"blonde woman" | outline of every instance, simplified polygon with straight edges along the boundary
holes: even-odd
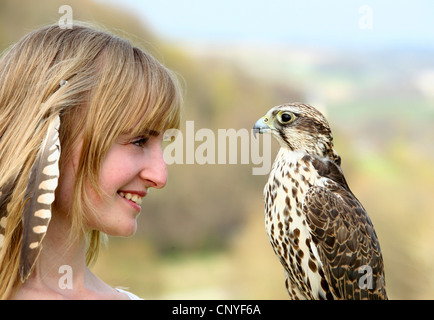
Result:
[[[70,29],[61,29],[57,24],[41,28],[27,35],[5,53],[0,61],[0,295],[1,299],[133,299],[138,297],[128,292],[113,288],[94,275],[88,267],[96,258],[102,233],[115,236],[130,236],[136,231],[136,220],[150,188],[164,188],[167,176],[161,145],[163,132],[167,129],[179,127],[181,96],[176,77],[150,55],[117,36],[82,25],[76,25]],[[63,283],[60,278],[68,273],[69,283]]]

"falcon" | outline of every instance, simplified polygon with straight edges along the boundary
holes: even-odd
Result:
[[[265,206],[265,228],[274,251],[284,268],[286,289],[291,299],[387,299],[383,260],[378,239],[371,220],[362,205],[350,190],[341,168],[341,159],[334,149],[331,129],[325,117],[312,106],[300,103],[290,103],[274,107],[254,124],[254,132],[264,133],[269,132],[280,143],[280,149],[272,166],[268,181],[264,188]]]

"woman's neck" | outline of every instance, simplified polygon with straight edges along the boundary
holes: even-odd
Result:
[[[43,247],[31,275],[18,289],[13,298],[18,299],[123,299],[127,298],[125,294],[119,292],[105,283],[101,280],[89,270],[86,264],[86,257],[87,241],[84,235],[71,239],[70,235],[71,227],[71,222],[67,219],[62,219],[61,215],[53,214],[50,224],[43,242]]]
[[[87,267],[85,262],[86,248],[86,240],[84,236],[78,236],[72,240],[70,236],[71,223],[65,219],[60,215],[53,214],[50,224],[43,242],[43,247],[31,275],[21,287],[20,289],[26,291],[30,290],[34,292],[39,292],[44,295],[45,294],[59,295],[59,298],[84,290],[88,281],[86,278],[90,272]]]

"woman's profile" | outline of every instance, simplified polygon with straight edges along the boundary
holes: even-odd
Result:
[[[137,220],[149,188],[162,188],[166,184],[167,174],[161,145],[164,130],[178,127],[180,122],[181,92],[175,76],[147,52],[132,45],[128,41],[105,31],[100,31],[83,24],[74,24],[73,28],[61,28],[57,25],[42,27],[28,34],[3,54],[0,63],[0,299],[131,299],[137,297],[128,292],[113,288],[94,275],[88,267],[96,259],[102,235],[129,236],[136,232]],[[59,284],[60,270],[70,271],[71,281],[66,288]]]

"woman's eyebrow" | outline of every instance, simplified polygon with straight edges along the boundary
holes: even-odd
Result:
[[[143,129],[139,131],[134,135],[141,136],[159,136],[160,134],[161,133],[155,130],[147,129]],[[132,135],[135,130],[131,129],[124,133],[127,135]]]
[[[143,129],[142,135],[145,136],[158,136],[161,134],[158,131],[145,129],[144,131]]]

